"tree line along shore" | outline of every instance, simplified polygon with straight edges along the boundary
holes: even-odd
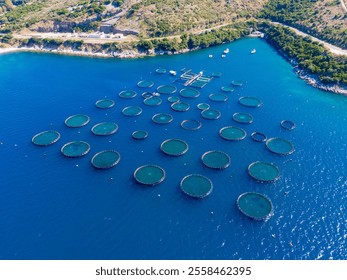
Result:
[[[321,44],[313,41],[308,37],[303,37],[298,35],[286,27],[274,25],[269,22],[265,21],[258,23],[253,21],[232,24],[200,33],[186,33],[172,38],[154,39],[142,39],[135,41],[113,42],[109,43],[97,44],[86,43],[82,40],[39,38],[19,39],[14,37],[10,34],[4,34],[0,35],[0,47],[9,46],[14,46],[20,48],[47,51],[52,51],[60,53],[74,53],[79,55],[83,54],[110,57],[140,57],[159,54],[175,54],[231,42],[237,39],[247,36],[251,27],[260,30],[266,34],[265,40],[277,50],[282,55],[295,66],[300,77],[307,80],[316,87],[326,90],[346,94],[347,82],[347,56],[336,56],[331,53]]]

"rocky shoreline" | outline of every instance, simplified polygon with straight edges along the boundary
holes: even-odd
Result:
[[[132,59],[137,58],[142,58],[151,56],[164,55],[172,55],[185,53],[191,51],[196,50],[199,48],[191,49],[185,49],[175,52],[171,52],[169,51],[165,52],[161,52],[149,51],[148,53],[140,52],[133,50],[124,50],[120,52],[96,52],[88,50],[60,49],[54,48],[50,48],[34,46],[35,47],[18,47],[0,48],[0,54],[15,52],[31,52],[50,53],[66,55],[79,56],[89,57],[106,58]]]
[[[310,75],[303,70],[298,70],[296,71],[300,78],[304,80],[310,85],[321,90],[327,91],[330,92],[337,94],[341,94],[347,96],[347,87],[343,87],[339,85],[333,84],[335,85],[326,85],[319,82],[318,78],[314,77],[315,76]]]
[[[143,53],[133,50],[124,50],[121,52],[95,52],[87,50],[60,49],[53,49],[41,47],[33,46],[35,47],[18,47],[0,48],[0,55],[4,53],[17,52],[38,52],[60,54],[65,55],[80,56],[89,57],[108,58],[131,59],[138,58],[142,58],[150,56],[163,55],[171,55],[185,53],[193,50],[186,49],[175,52],[159,52],[151,51],[147,53]],[[324,91],[331,92],[337,94],[341,94],[347,96],[347,87],[335,84],[331,85],[322,84],[317,77],[311,75],[304,70],[298,68],[297,62],[292,59],[290,59],[282,52],[278,50],[279,53],[294,66],[295,71],[301,79],[305,80],[308,84],[316,88]],[[193,49],[197,50],[198,48]]]
[[[310,74],[306,71],[303,69],[299,68],[297,61],[288,57],[287,55],[280,50],[276,51],[285,58],[294,68],[295,73],[299,76],[299,78],[305,81],[310,85],[318,89],[336,94],[339,94],[347,96],[347,86],[343,86],[336,84],[327,85],[320,82],[318,77]]]

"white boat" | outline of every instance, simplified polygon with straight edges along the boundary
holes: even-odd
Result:
[[[209,58],[213,58],[213,55],[211,54],[210,53]]]
[[[225,54],[229,53],[229,49],[228,48],[224,50],[223,53]]]
[[[222,54],[222,58],[225,58],[227,56],[224,54]]]
[[[170,70],[169,73],[174,76],[178,75],[177,74],[177,72],[173,70]]]
[[[251,52],[251,54],[255,54],[256,53],[256,49],[253,49]]]

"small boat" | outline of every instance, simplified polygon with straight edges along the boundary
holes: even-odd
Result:
[[[177,72],[173,70],[170,70],[169,73],[174,76],[178,75],[177,74]]]
[[[224,54],[222,54],[222,58],[225,58],[227,56]]]
[[[256,53],[256,49],[253,49],[251,52],[251,54],[255,54]]]
[[[229,53],[229,48],[228,48],[224,50],[223,53],[225,54]]]
[[[152,95],[152,96],[156,96],[159,97],[160,95],[161,94],[157,92],[153,92]]]
[[[213,55],[211,54],[210,53],[209,58],[213,58]]]

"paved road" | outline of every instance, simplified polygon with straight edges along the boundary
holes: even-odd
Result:
[[[346,13],[347,13],[347,7],[344,1],[346,0],[340,0],[342,8],[343,8]]]
[[[347,50],[345,49],[340,48],[336,46],[321,40],[308,34],[301,31],[295,28],[277,22],[273,22],[273,24],[278,25],[280,25],[286,27],[290,29],[299,35],[303,36],[307,36],[311,38],[312,40],[320,43],[324,45],[325,47],[325,48],[329,49],[331,53],[339,55],[343,55],[347,56]]]

